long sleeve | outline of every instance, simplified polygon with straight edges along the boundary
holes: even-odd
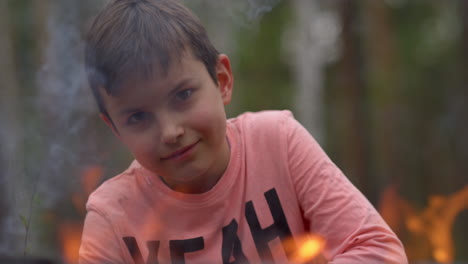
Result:
[[[309,228],[311,232],[323,236],[326,240],[324,255],[333,264],[371,263],[387,263],[403,264],[408,263],[403,246],[400,241],[384,221],[376,210],[357,188],[351,183],[328,157],[309,133],[294,118],[288,118],[286,122],[288,134],[288,159],[290,172],[304,216],[310,224]]]

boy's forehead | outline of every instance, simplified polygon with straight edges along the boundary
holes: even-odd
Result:
[[[203,63],[198,59],[193,56],[191,52],[185,52],[179,56],[171,56],[171,60],[166,65],[162,65],[156,60],[150,68],[152,70],[144,71],[134,70],[122,75],[122,80],[116,90],[117,91],[116,95],[118,96],[131,91],[135,86],[154,87],[158,87],[173,86],[185,80],[198,77],[195,70],[194,72],[193,66],[203,70],[206,70]]]
[[[146,81],[150,80],[154,78],[164,79],[175,72],[178,69],[183,68],[187,61],[194,60],[195,58],[191,51],[187,51],[186,49],[179,51],[173,51],[169,54],[165,54],[162,58],[160,57],[146,58],[141,61],[136,61],[133,66],[128,69],[126,79],[133,79],[133,81]]]

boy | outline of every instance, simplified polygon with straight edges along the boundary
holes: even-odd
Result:
[[[229,58],[217,52],[210,42],[203,27],[195,16],[178,2],[169,0],[115,0],[106,6],[95,19],[87,35],[86,66],[91,86],[98,103],[102,118],[134,156],[135,160],[126,171],[102,184],[89,198],[80,252],[80,263],[288,263],[296,260],[300,240],[306,234],[318,234],[326,241],[322,256],[330,263],[407,263],[402,244],[370,204],[328,158],[313,139],[288,111],[271,111],[244,114],[234,119],[226,120],[224,108],[231,100],[233,80]]]

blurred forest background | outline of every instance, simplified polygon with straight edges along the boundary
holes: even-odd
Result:
[[[269,109],[290,109],[317,139],[334,161],[375,206],[404,243],[411,263],[468,263],[468,0],[219,0],[185,0],[187,4],[201,17],[218,49],[229,55],[233,64],[235,80],[234,99],[228,110],[228,116],[234,116],[242,112]],[[0,0],[0,256],[42,257],[75,263],[87,196],[100,183],[126,168],[132,159],[100,120],[83,71],[82,54],[83,50],[82,35],[89,20],[106,1],[99,0]]]

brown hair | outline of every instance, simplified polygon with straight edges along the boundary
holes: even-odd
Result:
[[[108,115],[99,92],[101,86],[110,95],[117,95],[122,84],[129,78],[140,78],[147,79],[155,72],[166,74],[170,64],[174,60],[180,60],[184,52],[189,51],[204,64],[213,81],[217,84],[216,67],[218,52],[211,43],[204,28],[199,20],[191,11],[175,0],[114,0],[103,8],[94,19],[85,38],[85,65],[89,82],[101,113]]]

